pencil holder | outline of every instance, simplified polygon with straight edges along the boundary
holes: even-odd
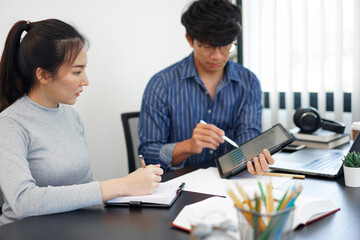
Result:
[[[237,208],[237,212],[239,223],[239,231],[241,240],[252,240],[254,239],[258,240],[279,239],[292,239],[292,230],[294,211],[294,207],[290,207],[270,214],[264,213],[260,213],[256,211],[249,210],[241,208]]]

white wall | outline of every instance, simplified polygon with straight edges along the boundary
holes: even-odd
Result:
[[[153,74],[188,55],[192,51],[185,39],[185,30],[180,21],[181,14],[191,0],[139,0],[135,1],[127,0],[106,0],[102,1],[86,0],[63,0],[59,1],[43,0],[0,0],[0,48],[2,52],[7,33],[15,22],[19,20],[25,20],[36,21],[49,18],[58,18],[74,25],[90,40],[90,48],[88,54],[88,63],[87,72],[90,83],[84,90],[74,107],[80,114],[85,125],[87,142],[93,171],[94,179],[101,180],[127,175],[127,157],[124,136],[120,118],[120,113],[140,110],[142,95],[147,82]]]

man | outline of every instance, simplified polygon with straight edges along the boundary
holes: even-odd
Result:
[[[254,74],[240,65],[229,60],[229,54],[235,47],[235,42],[241,31],[241,9],[227,0],[199,0],[192,3],[188,9],[182,16],[181,21],[186,29],[186,38],[193,50],[192,54],[181,61],[156,74],[150,81],[145,89],[140,116],[139,129],[140,144],[139,151],[144,157],[147,163],[160,163],[162,168],[166,171],[175,169],[213,159],[230,151],[235,148],[223,140],[222,136],[226,135],[240,145],[258,135],[261,131],[261,90],[259,81]],[[268,165],[274,162],[269,152],[266,150],[254,160],[254,165],[248,161],[248,171],[253,174],[256,172],[260,174],[268,169]],[[209,124],[199,123],[203,120]]]

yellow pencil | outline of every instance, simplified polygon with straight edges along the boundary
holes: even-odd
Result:
[[[234,202],[236,207],[242,208],[245,209],[245,207],[241,201],[239,199],[232,190],[228,190],[228,194]]]
[[[266,201],[266,213],[269,214],[270,214],[270,197],[269,188],[269,184],[267,184],[265,185],[266,191],[266,197],[265,195]],[[268,217],[268,221],[270,221],[270,217]]]
[[[139,155],[140,163],[141,161],[142,168],[146,168],[146,165],[144,159],[142,155]]]
[[[272,186],[272,182],[270,178],[269,187],[270,201],[269,199],[270,203],[270,212],[271,214],[274,210],[274,202],[272,188],[273,188]]]
[[[228,194],[230,197],[234,202],[236,207],[240,208],[245,209],[245,206],[243,204],[238,198],[232,190],[228,190]],[[248,222],[249,222],[250,225],[253,226],[253,219],[250,213],[246,213],[244,211],[243,214]]]
[[[253,210],[254,208],[248,196],[244,190],[241,185],[237,184],[236,185],[237,189],[243,198],[244,200],[248,205],[250,210]]]

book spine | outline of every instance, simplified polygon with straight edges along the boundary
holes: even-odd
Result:
[[[309,148],[310,148],[329,149],[337,147],[346,143],[350,141],[350,134],[349,136],[348,134],[343,137],[339,139],[334,140],[329,142],[320,142],[312,141],[300,140],[296,140],[292,143],[295,145],[301,145],[301,144],[305,145]]]
[[[340,210],[340,208],[338,208],[334,210],[324,214],[305,223],[304,225],[307,225],[311,223],[327,216]]]
[[[344,137],[349,134],[337,134],[333,136],[318,136],[309,134],[309,136],[306,136],[295,134],[294,135],[296,139],[296,140],[305,141],[309,141],[320,142],[325,143],[337,140],[338,139],[340,139]]]

